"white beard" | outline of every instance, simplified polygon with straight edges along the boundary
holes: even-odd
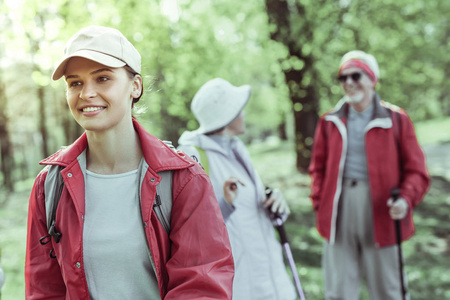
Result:
[[[363,92],[359,92],[351,96],[345,95],[345,97],[344,98],[347,103],[352,103],[354,104],[359,103],[363,100],[364,96],[364,94]]]

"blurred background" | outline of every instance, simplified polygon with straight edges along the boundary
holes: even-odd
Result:
[[[24,278],[23,274],[26,228],[27,202],[34,178],[41,168],[37,162],[72,142],[83,132],[71,116],[65,101],[65,86],[63,81],[53,82],[50,78],[54,66],[62,57],[65,42],[80,28],[90,25],[117,27],[141,52],[145,93],[137,107],[139,120],[153,135],[176,144],[182,131],[196,129],[198,125],[190,111],[190,102],[200,86],[213,77],[221,77],[236,85],[250,84],[254,90],[246,110],[247,133],[241,137],[247,143],[263,180],[282,188],[293,212],[286,225],[304,288],[308,299],[323,299],[320,265],[322,241],[315,230],[314,217],[309,200],[309,178],[305,172],[308,167],[315,126],[319,116],[334,106],[343,94],[336,78],[341,56],[350,50],[359,49],[375,55],[382,77],[376,89],[384,100],[404,108],[415,123],[419,140],[425,151],[433,182],[432,188],[416,213],[417,235],[404,245],[406,267],[413,299],[450,299],[450,227],[448,216],[450,205],[450,55],[450,0],[381,0],[377,1],[345,0],[125,0],[118,1],[105,0],[0,0],[0,236],[1,262],[6,274],[6,282],[1,292],[2,299],[24,299]],[[363,290],[363,300],[368,298]]]

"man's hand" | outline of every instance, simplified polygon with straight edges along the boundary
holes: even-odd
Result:
[[[231,177],[225,181],[223,187],[224,194],[224,198],[226,202],[232,205],[238,193],[238,183],[243,186],[245,186],[245,184],[235,177]]]
[[[387,204],[389,208],[390,206],[389,213],[391,217],[391,218],[395,220],[399,220],[405,218],[407,214],[409,206],[408,205],[407,201],[403,198],[399,198],[395,201],[394,201],[393,197],[389,198]]]
[[[288,205],[281,192],[279,189],[274,189],[271,194],[270,198],[265,200],[263,203],[266,208],[270,207],[271,212],[280,214],[284,214],[288,215],[290,214],[290,210]]]

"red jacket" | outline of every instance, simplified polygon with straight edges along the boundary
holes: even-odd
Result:
[[[394,223],[389,214],[389,208],[386,203],[390,196],[390,190],[400,186],[401,196],[408,202],[410,208],[407,217],[401,221],[402,234],[403,240],[409,239],[414,233],[414,227],[411,210],[421,202],[430,184],[430,178],[426,167],[425,156],[417,141],[413,125],[407,114],[403,110],[397,109],[393,110],[393,106],[382,102],[377,95],[374,100],[374,114],[366,129],[365,140],[369,182],[371,194],[375,240],[378,247],[388,246],[396,243],[396,237]],[[343,172],[347,149],[347,133],[346,122],[349,105],[340,103],[335,109],[321,117],[316,130],[311,163],[308,169],[312,179],[311,188],[311,199],[316,215],[316,223],[319,233],[331,243],[335,240],[338,205],[342,187]]]
[[[141,208],[146,237],[155,266],[160,292],[163,299],[231,299],[234,264],[227,232],[214,192],[208,177],[198,164],[194,163],[181,153],[176,153],[158,139],[146,132],[143,127],[134,121],[135,129],[139,135],[145,160],[149,166],[141,187]],[[47,173],[46,168],[38,175],[30,196],[25,270],[26,292],[26,299],[90,299],[83,263],[83,218],[85,211],[85,189],[84,177],[77,158],[87,147],[87,137],[84,133],[74,144],[42,161],[43,165],[59,164],[66,168],[61,172],[65,183],[56,214],[56,227],[62,234],[61,242],[41,245],[39,239],[47,234],[44,192],[44,183]],[[157,185],[161,178],[156,173],[165,170],[175,170],[173,176],[173,199],[171,219],[171,229],[169,237],[152,209]],[[49,257],[49,251],[54,248],[56,259]]]

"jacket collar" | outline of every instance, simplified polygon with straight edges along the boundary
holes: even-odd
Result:
[[[184,169],[192,166],[193,164],[186,159],[183,153],[174,151],[162,141],[147,132],[143,126],[133,118],[133,125],[135,130],[139,136],[144,157],[145,160],[151,169],[157,172],[168,170]],[[40,162],[41,165],[59,165],[66,167],[78,158],[88,146],[88,142],[86,133],[84,133],[71,145],[63,148],[54,154],[45,159]]]
[[[181,136],[178,141],[180,146],[195,146],[205,150],[221,153],[222,155],[229,156],[231,151],[231,147],[239,147],[240,142],[239,138],[235,136],[231,137],[223,136],[214,136],[212,137],[199,132],[200,131],[194,130],[196,131],[185,131]]]

